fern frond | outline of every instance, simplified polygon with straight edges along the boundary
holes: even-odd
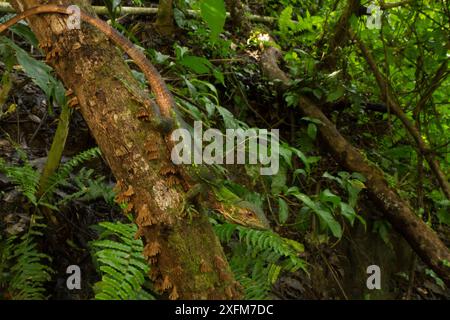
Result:
[[[46,299],[44,284],[51,280],[51,275],[53,271],[46,263],[52,261],[50,257],[40,252],[37,247],[36,238],[42,235],[40,231],[45,225],[34,222],[41,218],[36,216],[34,221],[31,222],[28,232],[21,237],[12,236],[7,239],[6,244],[1,255],[2,257],[3,271],[8,271],[1,274],[3,277],[2,282],[7,283],[9,296],[15,300],[41,300]]]
[[[51,195],[57,186],[63,184],[74,170],[78,166],[85,162],[101,156],[100,148],[95,147],[84,151],[78,154],[62,165],[60,167],[56,173],[49,178],[49,187],[45,191],[45,195]]]
[[[251,229],[238,225],[227,223],[215,225],[215,232],[221,241],[228,244],[232,247],[232,254],[229,260],[230,266],[239,282],[244,286],[246,299],[263,299],[267,297],[272,285],[276,282],[282,271],[293,272],[301,269],[307,273],[306,262],[299,257],[299,253],[304,251],[303,245],[293,240],[282,237],[272,231]],[[237,244],[233,235],[237,233]]]
[[[102,222],[98,224],[104,231],[100,234],[100,239],[92,242],[91,244],[95,251],[94,255],[99,265],[99,269],[102,276],[102,280],[96,284],[94,288],[96,292],[95,299],[104,300],[125,300],[148,299],[155,299],[142,288],[146,278],[149,268],[142,253],[143,251],[143,241],[134,239],[137,229],[134,223],[126,224],[118,222]]]
[[[26,160],[23,166],[10,166],[5,163],[3,159],[0,159],[0,171],[5,173],[6,176],[10,179],[13,184],[17,185],[23,194],[35,205],[37,205],[37,200],[35,194],[38,186],[39,180],[39,172],[33,168]]]
[[[241,242],[245,242],[247,246],[266,253],[267,254],[271,252],[280,258],[288,258],[292,263],[292,267],[289,271],[293,272],[301,269],[306,272],[306,265],[303,259],[299,258],[298,254],[304,251],[303,245],[293,240],[282,237],[271,231],[250,229],[242,226],[236,226],[239,233],[239,238]]]
[[[70,180],[74,181],[70,184],[68,180],[65,180],[64,185],[69,186],[70,185],[77,188],[77,191],[69,195],[65,195],[61,200],[56,203],[57,208],[58,207],[68,202],[78,199],[82,201],[93,201],[102,198],[108,204],[112,206],[116,205],[114,201],[115,194],[112,187],[104,181],[105,177],[103,176],[98,177],[94,177],[94,170],[92,169],[81,168],[81,170]],[[60,185],[64,184],[61,181]]]
[[[20,153],[25,165],[20,166],[10,166],[6,164],[4,160],[0,158],[0,172],[4,172],[11,181],[12,183],[17,185],[22,193],[35,205],[39,203],[45,204],[41,200],[36,198],[36,194],[39,183],[40,173],[30,165],[21,149],[16,150]],[[56,173],[49,178],[49,185],[44,192],[44,196],[49,197],[59,185],[62,185],[66,183],[69,176],[75,169],[79,165],[86,161],[91,160],[101,155],[99,148],[95,147],[82,152],[77,155],[61,166]],[[104,188],[105,185],[101,183],[101,180],[90,181],[89,177],[88,175],[86,180],[91,188],[86,189],[85,191],[89,191],[87,196],[94,198],[102,195],[109,204],[113,201],[110,201],[113,197],[111,188]],[[80,192],[69,199],[69,200],[86,195],[86,192]],[[105,192],[99,192],[102,188]],[[82,171],[80,173],[82,174],[86,171]]]

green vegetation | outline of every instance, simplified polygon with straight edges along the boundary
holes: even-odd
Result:
[[[189,207],[188,216],[207,215],[222,246],[233,274],[242,287],[245,299],[292,298],[372,298],[366,286],[366,266],[379,263],[387,276],[380,297],[392,299],[434,299],[450,297],[445,277],[450,262],[441,259],[440,274],[416,254],[413,247],[400,240],[405,232],[389,219],[374,193],[371,177],[348,169],[347,163],[353,160],[347,151],[338,152],[324,142],[322,129],[329,124],[302,113],[306,98],[313,102],[352,146],[357,148],[368,165],[381,171],[394,196],[408,204],[420,222],[424,222],[448,250],[450,242],[450,201],[446,189],[450,172],[450,9],[448,1],[365,1],[269,0],[245,2],[241,25],[223,0],[177,1],[174,5],[175,34],[167,39],[153,34],[152,27],[142,15],[123,16],[120,8],[127,6],[148,7],[149,1],[104,1],[93,3],[106,7],[111,25],[140,48],[163,75],[176,101],[178,124],[192,131],[193,121],[201,121],[204,129],[217,129],[224,134],[226,129],[280,129],[279,171],[271,176],[260,175],[260,165],[214,165],[215,185],[210,187],[219,202],[245,201],[249,210],[263,214],[271,229],[258,230],[229,222],[219,210]],[[90,271],[79,298],[132,300],[168,298],[155,288],[150,260],[143,254],[145,243],[135,236],[140,227],[129,213],[134,208],[126,201],[114,202],[122,195],[111,185],[116,182],[107,166],[113,157],[105,157],[89,136],[87,128],[78,112],[70,109],[66,90],[52,68],[44,62],[44,51],[37,48],[37,39],[25,22],[0,36],[0,204],[0,265],[0,299],[45,299],[59,296],[52,285],[59,279],[67,261],[55,256],[58,251],[90,258],[73,260]],[[275,79],[262,62],[269,48],[277,49],[279,60],[275,61],[287,80]],[[366,10],[371,3],[382,7],[378,28],[367,27],[370,16]],[[46,100],[39,122],[30,121],[37,100]],[[146,77],[127,60],[145,95]],[[302,290],[292,295],[279,284],[302,282]],[[40,169],[35,160],[47,156]],[[64,230],[54,240],[48,241],[57,230]],[[24,97],[34,95],[38,97],[29,104]],[[0,24],[12,16],[0,16]],[[229,2],[238,7],[241,1]]]

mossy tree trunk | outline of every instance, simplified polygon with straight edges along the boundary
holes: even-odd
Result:
[[[147,94],[141,90],[119,51],[98,30],[83,24],[81,30],[67,31],[66,16],[45,14],[31,17],[29,23],[41,44],[52,44],[46,48],[49,61],[67,88],[72,89],[78,99],[80,110],[118,182],[118,201],[128,202],[128,210],[134,213],[141,237],[145,244],[144,254],[151,265],[151,276],[158,290],[172,299],[223,299],[240,297],[240,290],[230,270],[221,246],[206,217],[201,216],[190,219],[182,210],[185,191],[182,186],[182,178],[176,174],[163,136],[149,123],[139,119],[138,114],[144,110],[150,112]],[[73,1],[11,0],[11,4],[19,11],[50,2],[56,4],[78,4],[84,11],[93,12],[87,0]]]
[[[158,12],[156,21],[155,26],[159,32],[163,35],[169,36],[173,34],[175,30],[174,19],[173,0],[159,0]]]
[[[231,26],[232,24],[233,28],[238,29],[247,33],[250,31],[250,26],[251,28],[250,22],[247,16],[247,12],[245,12],[246,9],[241,0],[225,0],[226,7],[230,14]]]
[[[328,49],[322,66],[330,70],[335,70],[336,68],[337,62],[343,48],[347,46],[347,43],[349,39],[348,32],[350,21],[352,15],[357,13],[361,6],[360,0],[348,0],[347,5],[343,13],[338,21],[334,27],[334,33],[331,37],[329,43]]]

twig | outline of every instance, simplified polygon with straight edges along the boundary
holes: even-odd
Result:
[[[323,260],[329,269],[332,276],[338,286],[341,291],[342,294],[345,299],[345,300],[349,300],[348,296],[347,296],[345,291],[336,274],[333,268],[325,257],[320,249],[316,246],[316,248],[319,252],[320,256]]]
[[[443,61],[443,62],[436,72],[435,76],[433,78],[430,83],[429,87],[427,88],[417,104],[415,108],[413,113],[414,117],[418,117],[417,116],[429,100],[433,94],[439,87],[441,83],[445,80],[449,73],[447,72],[448,68],[448,63],[449,59],[447,59]]]
[[[157,7],[121,7],[120,13],[124,15],[126,14],[137,15],[155,15],[159,12]],[[276,18],[267,16],[249,15],[248,19],[254,22],[258,22],[270,24],[276,22]],[[16,13],[9,3],[0,2],[0,13]],[[108,9],[103,6],[92,6],[95,13],[99,15],[108,15]],[[199,12],[195,10],[187,10],[186,12],[188,17],[194,18],[199,17]],[[230,17],[230,13],[227,11],[227,17]]]

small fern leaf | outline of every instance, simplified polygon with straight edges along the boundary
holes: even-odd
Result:
[[[142,253],[143,251],[143,244],[141,240],[133,239],[138,227],[134,224],[125,224],[118,222],[102,222],[97,225],[104,229],[100,235],[100,239],[92,242],[91,246],[95,252],[94,254],[99,264],[99,269],[103,279],[95,285],[94,289],[96,293],[95,298],[100,300],[109,299],[121,300],[154,298],[142,288],[143,287],[149,268]]]

